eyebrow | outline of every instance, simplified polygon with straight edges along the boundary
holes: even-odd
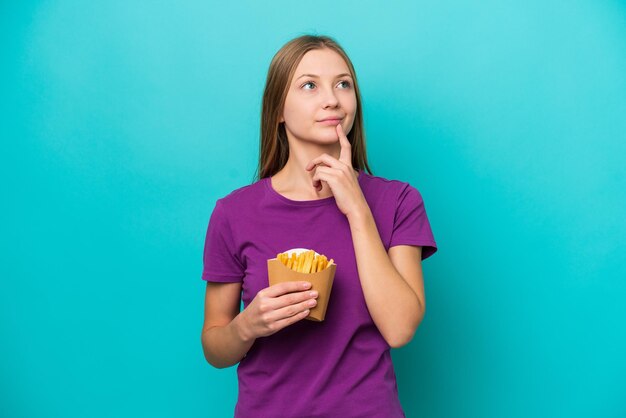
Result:
[[[314,74],[303,74],[296,78],[296,80],[306,76],[314,78],[319,78],[319,76]],[[348,73],[343,73],[336,76],[334,77],[337,78],[343,77],[347,76],[351,78],[353,77]]]

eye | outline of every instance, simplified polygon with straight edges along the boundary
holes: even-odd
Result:
[[[347,89],[351,87],[351,85],[350,81],[345,80],[341,80],[338,85],[340,86],[344,86],[341,88]]]
[[[316,85],[311,81],[309,81],[305,83],[300,87],[306,90],[311,90]],[[306,87],[308,86],[312,86],[310,88]]]

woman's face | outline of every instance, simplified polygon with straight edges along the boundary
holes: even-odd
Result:
[[[353,82],[348,66],[340,55],[331,49],[318,49],[309,51],[305,54],[297,67],[289,88],[280,122],[284,122],[287,135],[292,140],[298,140],[326,144],[334,143],[338,140],[336,125],[341,123],[343,130],[346,134],[351,130],[354,120],[357,104]]]

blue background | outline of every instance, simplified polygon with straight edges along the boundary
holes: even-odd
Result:
[[[502,1],[298,2],[110,1],[16,1],[0,5],[1,164],[0,417],[192,417],[231,416],[237,394],[235,368],[215,370],[204,361],[200,342],[205,284],[200,280],[204,234],[216,198],[251,182],[257,161],[261,95],[270,58],[288,39],[309,32],[334,35],[355,63],[363,95],[370,163],[376,175],[410,182],[422,192],[440,251],[424,263],[428,314],[410,345],[393,352],[401,399],[409,417],[626,417],[626,282],[626,181],[626,3],[606,0],[542,1]]]

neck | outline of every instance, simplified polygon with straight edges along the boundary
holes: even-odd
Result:
[[[306,143],[299,143],[297,147],[290,143],[290,152],[288,161],[282,169],[272,177],[272,185],[277,192],[295,200],[313,200],[320,199],[332,196],[330,188],[322,182],[323,188],[318,192],[313,186],[313,182],[312,177],[315,170],[307,171],[306,166],[314,159],[325,153],[335,158],[339,159],[340,149],[339,142],[331,144],[325,145]]]

